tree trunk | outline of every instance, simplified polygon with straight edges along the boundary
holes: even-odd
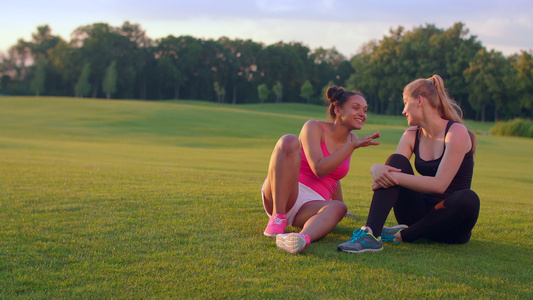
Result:
[[[179,97],[179,93],[180,87],[178,84],[175,88],[174,93],[174,98],[176,101]]]
[[[146,77],[147,76],[143,76],[142,81],[141,87],[140,90],[140,98],[144,100],[146,99],[147,88]]]
[[[92,98],[96,98],[98,91],[98,84],[95,84],[94,89],[93,87]]]

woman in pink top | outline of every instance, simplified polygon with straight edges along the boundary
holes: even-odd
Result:
[[[311,120],[306,122],[301,130],[299,138],[294,135],[285,135],[277,142],[271,157],[267,176],[262,189],[263,202],[265,210],[270,218],[263,235],[276,237],[276,246],[291,253],[299,253],[313,241],[323,238],[340,222],[347,212],[347,208],[343,201],[342,191],[340,181],[348,172],[352,152],[357,148],[380,144],[372,140],[380,136],[379,132],[359,138],[352,131],[361,129],[367,118],[367,103],[362,94],[345,90],[339,87],[333,86],[326,91],[326,97],[329,101],[329,112],[332,122],[324,122]],[[283,234],[287,225],[303,228],[299,233]]]

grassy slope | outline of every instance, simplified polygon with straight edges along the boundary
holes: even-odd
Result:
[[[481,214],[471,242],[460,246],[420,243],[388,246],[379,254],[351,255],[335,251],[335,246],[349,237],[353,229],[364,224],[371,197],[369,171],[371,163],[382,162],[392,152],[405,126],[404,117],[371,116],[361,135],[381,130],[382,146],[355,150],[350,173],[343,182],[345,200],[357,219],[344,219],[330,235],[306,249],[302,255],[289,255],[275,248],[272,240],[261,235],[267,220],[262,209],[259,190],[265,175],[269,156],[276,139],[284,133],[297,133],[307,118],[324,119],[324,108],[294,104],[268,105],[222,106],[199,102],[155,102],[32,98],[0,98],[0,295],[7,297],[34,298],[52,297],[63,298],[144,298],[183,297],[232,298],[236,297],[333,298],[353,298],[359,295],[435,298],[489,297],[494,298],[526,298],[531,296],[531,198],[533,194],[532,139],[480,136],[473,187],[482,199]],[[488,124],[473,123],[474,130],[487,131]]]

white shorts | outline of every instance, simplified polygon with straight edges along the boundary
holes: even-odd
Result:
[[[295,217],[303,205],[310,202],[315,201],[326,201],[322,196],[313,190],[309,187],[299,182],[299,190],[297,199],[295,203],[291,209],[286,213],[287,219],[287,225],[291,227]],[[268,216],[271,217],[271,216],[266,209],[265,202],[264,183],[261,190],[264,208]]]

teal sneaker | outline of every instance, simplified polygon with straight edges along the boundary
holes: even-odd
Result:
[[[380,237],[376,238],[369,232],[369,228],[364,226],[359,229],[354,230],[353,235],[350,240],[337,246],[337,250],[340,251],[352,253],[360,253],[369,251],[374,252],[381,251],[383,248],[383,242]]]
[[[399,241],[395,241],[395,238],[396,234],[404,229],[408,228],[408,226],[406,225],[401,224],[391,227],[389,227],[383,226],[381,237],[382,241],[387,242],[392,242],[398,245]]]

